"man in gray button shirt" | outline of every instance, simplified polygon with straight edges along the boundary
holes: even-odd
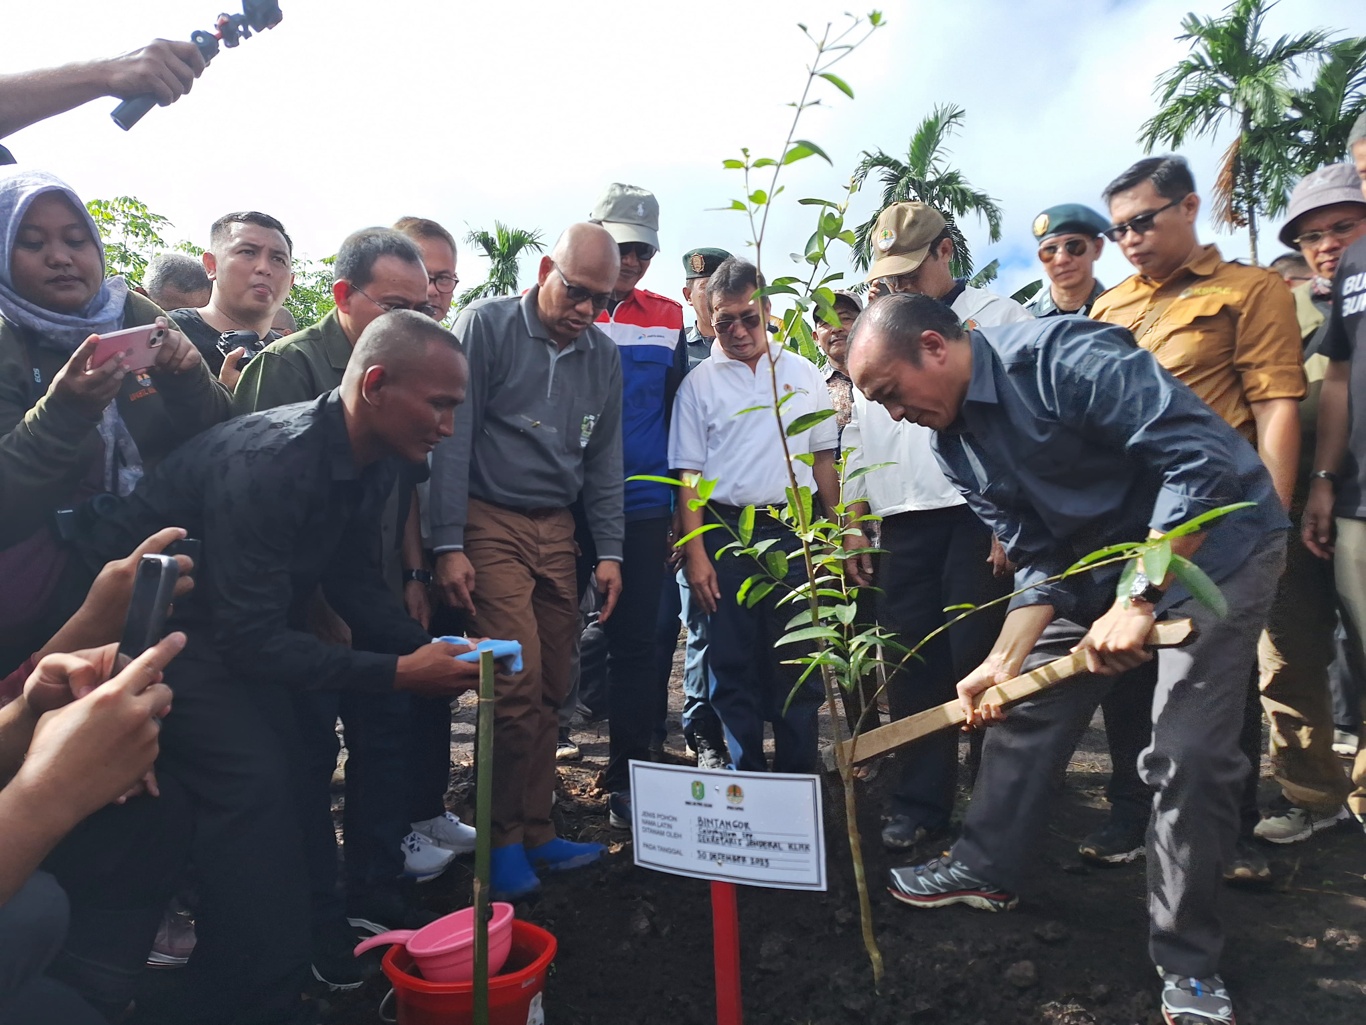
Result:
[[[550,256],[541,258],[537,284],[521,297],[501,297],[473,303],[454,324],[471,366],[466,402],[457,410],[454,434],[433,452],[430,500],[437,580],[448,602],[474,614],[473,633],[521,642],[525,670],[497,680],[495,712],[492,890],[498,899],[517,899],[540,887],[535,871],[567,870],[597,860],[605,848],[556,838],[551,820],[557,711],[569,693],[571,659],[579,624],[572,503],[580,494],[599,558],[595,572],[604,600],[599,621],[609,618],[621,589],[620,565],[624,532],[621,418],[622,376],[617,346],[592,323],[608,302],[619,271],[618,245],[600,225],[576,224],[565,231]]]

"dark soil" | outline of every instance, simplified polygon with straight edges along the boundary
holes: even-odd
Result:
[[[878,842],[878,812],[888,773],[860,787],[860,811],[876,934],[887,966],[881,994],[875,992],[861,939],[838,786],[825,791],[830,892],[817,894],[740,887],[743,1002],[748,1021],[759,1023],[942,1023],[946,1025],[1146,1025],[1160,1022],[1157,980],[1147,955],[1144,864],[1097,871],[1078,862],[1076,842],[1105,820],[1103,788],[1108,770],[1103,734],[1093,726],[1069,767],[1034,886],[1012,914],[990,914],[958,907],[919,912],[895,903],[883,891],[886,869],[912,859],[887,856]],[[628,834],[607,828],[604,794],[594,784],[607,756],[606,724],[592,724],[575,731],[585,759],[562,767],[558,809],[563,835],[611,845],[602,864],[548,879],[539,902],[518,907],[518,915],[551,930],[560,949],[544,999],[550,1025],[687,1025],[715,1021],[708,884],[635,868]],[[1366,839],[1355,825],[1324,832],[1302,844],[1268,849],[1275,884],[1259,893],[1226,888],[1224,905],[1229,934],[1223,974],[1233,993],[1240,1025],[1359,1025],[1366,1017]],[[388,983],[380,975],[337,1002],[327,1020],[333,1025],[373,1023]],[[458,809],[470,795],[471,707],[466,703],[457,717],[452,801]],[[421,888],[423,904],[443,912],[469,903],[470,865]],[[670,760],[684,761],[681,742],[671,736]]]

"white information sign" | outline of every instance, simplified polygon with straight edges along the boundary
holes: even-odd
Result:
[[[822,820],[822,797],[819,778],[813,775],[701,770],[691,767],[632,761],[630,765],[633,806],[633,843],[635,863],[646,868],[691,877],[785,889],[826,890]]]

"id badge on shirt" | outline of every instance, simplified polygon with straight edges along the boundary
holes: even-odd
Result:
[[[580,444],[580,448],[586,448],[598,419],[596,415],[590,414],[584,416],[581,423]]]

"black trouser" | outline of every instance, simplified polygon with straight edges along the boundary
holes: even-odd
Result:
[[[910,648],[946,622],[945,607],[968,603],[980,605],[1010,592],[1010,577],[996,578],[989,564],[991,533],[966,506],[891,515],[882,521],[882,546],[886,552],[879,557],[875,584],[879,587],[878,620]],[[922,647],[918,659],[910,658],[888,676],[888,706],[892,721],[955,698],[956,683],[984,660],[1000,632],[1005,612],[1003,604],[972,614]],[[956,789],[958,732],[943,730],[899,751],[900,778],[890,801],[890,813],[906,815],[930,831],[948,825]]]
[[[450,784],[452,699],[442,697],[427,697],[409,694],[410,724],[410,742],[407,773],[408,794],[408,817],[411,822],[425,821],[440,816],[446,811],[445,796]],[[463,610],[453,609],[435,599],[430,629],[434,636],[464,636],[466,615]]]
[[[1152,703],[1157,680],[1156,659],[1119,677],[1102,702],[1102,707],[1112,768],[1106,791],[1115,819],[1137,826],[1147,822],[1152,804],[1152,790],[1139,777],[1139,755],[1152,741]],[[1261,706],[1255,667],[1249,684],[1238,743],[1252,770],[1242,785],[1239,803],[1239,836],[1249,838],[1260,817],[1257,802],[1257,788],[1260,775],[1261,741]]]
[[[245,684],[231,676],[219,662],[205,659],[194,637],[190,648],[166,669],[166,680],[175,693],[174,706],[162,729],[160,761],[189,791],[195,820],[193,854],[200,901],[196,922],[197,944],[184,975],[193,992],[196,1025],[263,1025],[297,1018],[300,993],[305,989],[310,953],[308,882],[294,798],[295,759],[300,745],[289,691],[283,687]]]
[[[69,908],[67,896],[53,876],[37,871],[0,909],[0,1025],[105,1025],[105,1019],[68,987],[44,976],[45,972],[61,948],[68,924]]]
[[[72,910],[65,943],[49,974],[71,986],[100,1011],[117,1018],[131,1001],[167,904],[175,892],[189,856],[193,826],[188,792],[168,769],[158,773],[160,797],[138,796],[121,805],[107,805],[76,826],[50,853],[42,865],[64,889]]]
[[[1157,660],[1154,659],[1119,676],[1101,704],[1112,766],[1106,792],[1115,819],[1136,828],[1147,822],[1151,811],[1153,792],[1139,777],[1139,755],[1150,744],[1152,736],[1152,702],[1157,683]]]
[[[604,776],[604,787],[610,792],[629,790],[629,760],[648,760],[650,741],[658,721],[660,691],[655,662],[655,637],[660,589],[665,575],[670,516],[628,521],[625,526],[622,568],[623,588],[616,607],[603,627],[608,639],[608,661],[607,665],[610,757]]]
[[[345,908],[337,889],[337,843],[331,808],[331,787],[340,747],[335,725],[339,717],[342,721],[348,754],[345,773],[345,804],[343,816],[345,897],[353,898],[396,889],[404,868],[402,840],[410,830],[408,769],[411,745],[410,695],[393,692],[314,691],[295,695],[295,709],[302,743],[297,798],[312,897],[315,942],[328,940],[344,924]]]

